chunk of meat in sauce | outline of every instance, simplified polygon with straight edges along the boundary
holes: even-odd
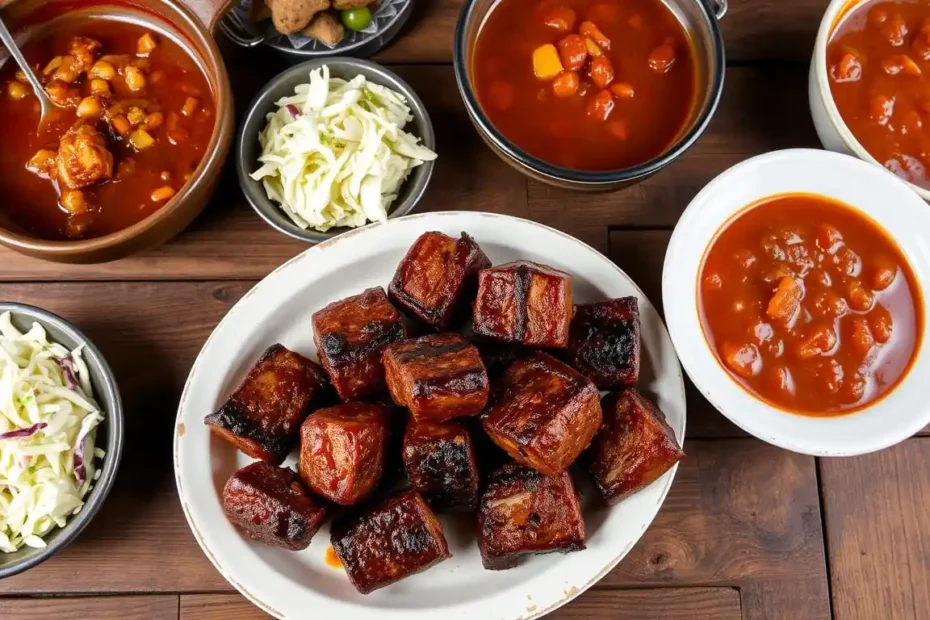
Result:
[[[405,469],[412,485],[435,509],[475,510],[478,500],[479,478],[477,461],[470,434],[466,428],[457,422],[451,421],[446,422],[418,421],[411,419],[405,430],[402,453]]]
[[[585,549],[586,533],[578,496],[568,472],[547,476],[516,463],[508,463],[490,475],[486,488],[481,497],[478,513],[478,542],[483,566],[490,570],[502,570],[514,567],[526,556],[554,552],[566,553]]]
[[[306,484],[316,493],[337,504],[345,506],[355,504],[369,496],[376,488],[384,470],[386,447],[389,440],[391,408],[377,404],[350,402],[316,411],[305,420],[300,431],[300,448],[299,473]]]
[[[102,46],[99,41],[87,37],[77,36],[71,40],[69,54],[72,60],[72,67],[81,74],[90,70]]]
[[[570,365],[594,382],[599,389],[609,389],[636,385],[639,377],[640,357],[640,318],[637,298],[626,297],[607,301],[577,306],[576,313],[571,325],[568,358]]]
[[[107,139],[91,125],[79,124],[68,131],[61,139],[59,147],[57,168],[59,181],[70,189],[80,189],[110,179],[113,174],[114,159],[112,154],[108,149]]]
[[[338,520],[333,524],[331,542],[336,555],[344,568],[351,583],[363,595],[423,571],[451,557],[440,523],[425,501],[416,491],[410,490],[389,498],[372,508],[357,515]]]
[[[674,432],[668,424],[662,411],[652,402],[632,387],[619,393],[609,394],[601,401],[605,420],[584,456],[587,468],[592,477],[608,504],[613,505],[655,481],[685,456],[676,439]]]

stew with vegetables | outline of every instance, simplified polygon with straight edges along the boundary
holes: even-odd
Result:
[[[753,394],[785,410],[812,415],[833,415],[855,411],[887,393],[906,374],[922,338],[922,298],[909,264],[899,249],[877,224],[851,207],[817,195],[791,194],[771,197],[741,213],[720,231],[707,253],[701,270],[698,303],[706,338],[729,373]]]
[[[0,161],[0,210],[7,219],[34,236],[55,240],[99,237],[133,225],[159,209],[185,184],[199,164],[212,135],[215,114],[209,85],[195,61],[173,40],[139,25],[113,20],[96,20],[62,27],[27,43],[22,50],[53,101],[60,105],[52,122],[39,133],[39,103],[26,79],[12,61],[0,66],[0,133],[3,137]]]
[[[694,50],[684,28],[661,0],[501,0],[489,15],[477,38],[473,70],[479,103],[493,125],[516,146],[549,163],[579,170],[612,170],[643,164],[667,150],[689,122],[697,94]]]
[[[866,3],[853,10],[842,19],[828,44],[827,58],[830,86],[833,98],[846,125],[863,147],[879,162],[905,180],[930,190],[930,27],[930,2],[894,2],[880,1]]]

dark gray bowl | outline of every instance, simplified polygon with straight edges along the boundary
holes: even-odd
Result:
[[[35,321],[44,326],[50,340],[61,344],[71,350],[84,343],[84,359],[90,372],[94,396],[104,411],[105,419],[98,427],[96,446],[105,448],[106,454],[103,460],[99,478],[85,497],[85,504],[79,513],[68,520],[65,527],[52,530],[44,539],[48,545],[42,549],[24,547],[12,554],[0,552],[0,578],[9,577],[38,565],[62,549],[77,537],[98,512],[110,490],[114,481],[120,460],[123,442],[123,416],[121,399],[116,381],[110,368],[100,352],[77,328],[57,315],[35,307],[11,302],[0,302],[0,313],[11,311],[13,325],[22,331],[27,331]]]
[[[328,64],[331,76],[350,79],[360,74],[373,82],[393,89],[405,97],[414,117],[405,130],[421,139],[423,145],[435,151],[436,147],[433,127],[425,106],[417,95],[399,76],[379,65],[368,61],[351,58],[324,58],[310,60],[288,69],[271,80],[258,94],[249,107],[239,132],[236,154],[236,166],[240,185],[248,201],[259,215],[275,229],[291,237],[312,243],[318,243],[350,230],[345,227],[333,228],[326,232],[302,229],[293,222],[276,203],[268,198],[261,183],[248,176],[259,167],[258,158],[260,151],[258,136],[266,123],[266,115],[274,109],[275,102],[283,97],[292,95],[297,85],[308,82],[311,70]],[[412,210],[425,192],[433,170],[434,162],[426,162],[413,170],[403,185],[388,214],[389,219],[403,216]]]

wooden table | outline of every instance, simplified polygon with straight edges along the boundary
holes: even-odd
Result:
[[[688,395],[687,457],[655,522],[623,562],[591,590],[551,616],[566,619],[853,619],[925,619],[930,614],[930,438],[916,437],[879,454],[849,459],[815,459],[780,450],[745,436],[691,389]],[[99,345],[117,373],[124,399],[128,429],[122,466],[114,489],[103,510],[78,541],[50,561],[22,575],[0,581],[0,618],[232,619],[262,616],[216,572],[194,541],[180,508],[172,473],[171,440],[178,398],[194,357],[218,321],[255,282],[306,247],[269,229],[246,205],[230,167],[212,206],[178,239],[156,250],[108,265],[68,266],[40,262],[0,249],[0,298],[38,305],[71,319]],[[530,218],[573,234],[606,254],[631,275],[655,303],[661,303],[660,276],[667,240],[681,212],[701,187],[726,168],[753,155],[785,147],[818,146],[807,108],[807,70],[816,30],[828,0],[733,0],[723,23],[728,64],[724,97],[704,137],[679,161],[640,185],[609,195],[577,195],[529,181],[500,162],[479,140],[462,107],[451,67],[452,35],[462,0],[422,0],[404,34],[377,59],[392,66],[420,93],[436,125],[439,155],[432,183],[418,210],[484,210]],[[226,51],[241,112],[256,89],[283,67],[265,53]]]

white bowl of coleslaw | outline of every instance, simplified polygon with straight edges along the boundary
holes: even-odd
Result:
[[[114,375],[99,351],[78,329],[59,316],[28,305],[0,302],[0,578],[14,575],[39,564],[74,540],[97,513],[114,481],[121,454],[123,438],[122,404]]]

